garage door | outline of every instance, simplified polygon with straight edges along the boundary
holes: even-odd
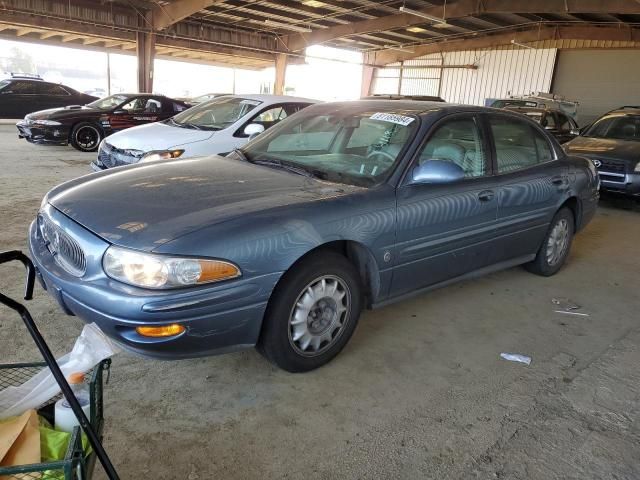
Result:
[[[608,111],[623,105],[640,105],[640,88],[638,83],[640,76],[640,55],[637,50],[560,50],[552,87],[552,92],[580,102],[578,122],[582,126],[586,125]]]

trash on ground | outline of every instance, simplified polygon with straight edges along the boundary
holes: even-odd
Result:
[[[574,302],[567,298],[561,297],[551,299],[553,300],[551,302],[559,308],[553,312],[555,313],[566,314],[579,316],[583,316],[588,317],[590,314],[578,312],[582,307]]]
[[[586,317],[590,316],[589,314],[585,313],[576,312],[572,311],[558,310],[553,311],[556,313],[572,315],[581,316],[586,316]]]
[[[11,386],[0,391],[0,419],[16,416],[21,414],[28,410],[37,408],[58,394],[62,391],[48,368],[45,368],[21,385],[17,386]],[[90,370],[103,360],[112,356],[120,350],[100,329],[96,324],[92,323],[84,327],[71,352],[60,358],[57,362],[65,377],[75,372],[81,372],[85,373]]]
[[[532,360],[531,357],[519,354],[509,353],[502,353],[501,352],[500,357],[506,360],[510,361],[523,363],[529,366]]]
[[[558,306],[559,309],[565,311],[570,311],[577,310],[581,309],[581,306],[570,300],[567,298],[561,297],[559,298],[553,298],[552,301],[553,304]]]

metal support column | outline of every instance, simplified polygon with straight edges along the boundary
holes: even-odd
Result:
[[[275,76],[274,95],[284,95],[284,90],[286,73],[287,63],[287,54],[276,54],[275,63]]]

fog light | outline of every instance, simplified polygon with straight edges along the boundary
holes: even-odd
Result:
[[[151,337],[166,337],[175,336],[183,333],[186,329],[183,325],[177,324],[169,324],[171,325],[155,326],[142,326],[136,327],[136,332],[142,336]]]

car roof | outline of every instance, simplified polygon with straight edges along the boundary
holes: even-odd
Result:
[[[313,99],[284,95],[260,94],[229,94],[225,96],[237,97],[252,100],[264,102],[277,103],[293,102],[310,103],[317,103],[320,101]]]
[[[463,112],[504,112],[504,110],[493,108],[462,104],[448,103],[432,101],[373,99],[360,100],[336,102],[332,102],[322,105],[344,105],[345,107],[352,105],[360,109],[362,108],[373,109],[377,108],[389,111],[397,110],[419,114],[435,111],[443,111],[448,113]]]
[[[612,110],[606,113],[605,115],[614,114],[623,114],[636,115],[640,114],[640,106],[622,106],[622,107]]]
[[[506,110],[514,111],[519,113],[524,112],[540,113],[551,112],[561,113],[565,113],[558,109],[549,108],[537,107],[529,107],[523,106],[525,107],[514,106],[516,105],[510,106],[509,105],[504,107],[505,111]]]

